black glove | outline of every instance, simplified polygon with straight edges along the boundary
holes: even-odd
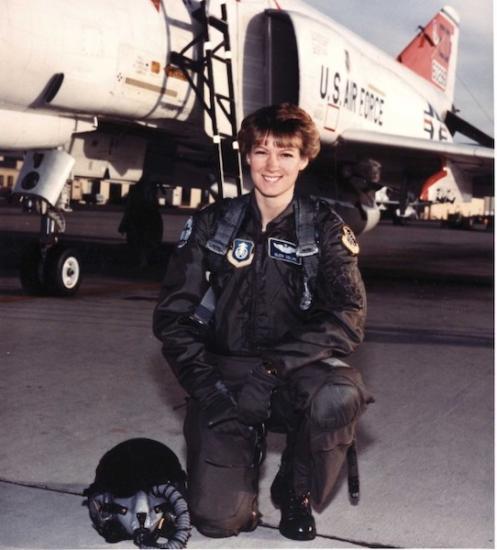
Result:
[[[266,367],[261,364],[253,368],[245,384],[240,391],[238,398],[238,414],[241,422],[248,425],[255,425],[265,421],[270,417],[271,396],[275,388],[281,383],[275,373],[269,371]]]
[[[222,381],[217,381],[215,385],[206,389],[199,398],[200,405],[207,419],[208,427],[214,431],[224,433],[246,437],[250,435],[245,425],[241,424],[238,418],[238,410],[236,402],[232,394],[226,387]]]

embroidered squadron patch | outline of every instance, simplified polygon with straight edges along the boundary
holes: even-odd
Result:
[[[186,245],[191,235],[193,227],[193,219],[191,216],[186,222],[180,235],[179,242],[178,240],[177,248],[181,248]]]
[[[301,258],[297,256],[296,252],[297,248],[296,244],[286,241],[278,239],[272,238],[268,238],[268,253],[270,257],[274,259],[296,264],[300,265],[302,262]]]
[[[228,251],[227,256],[228,261],[237,268],[246,266],[251,264],[254,256],[254,249],[255,245],[252,241],[241,239],[235,239],[232,248]]]
[[[359,254],[360,248],[354,233],[350,227],[344,224],[342,231],[341,241],[345,248],[353,255]]]

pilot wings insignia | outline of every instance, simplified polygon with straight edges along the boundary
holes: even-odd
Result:
[[[285,254],[293,254],[297,251],[296,250],[295,246],[292,245],[275,242],[274,247]]]

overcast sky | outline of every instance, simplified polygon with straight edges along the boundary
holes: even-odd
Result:
[[[493,92],[493,11],[492,0],[448,0],[445,4],[442,0],[308,0],[308,4],[313,6],[394,57],[404,48],[417,32],[417,27],[428,23],[441,7],[449,5],[456,9],[460,17],[459,58],[458,62],[455,97],[455,105],[460,111],[459,116],[486,132],[494,135]]]

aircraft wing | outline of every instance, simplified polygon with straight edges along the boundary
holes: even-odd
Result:
[[[370,156],[378,155],[382,157],[395,158],[400,162],[404,161],[410,164],[417,161],[425,163],[426,169],[431,170],[432,162],[437,162],[441,159],[451,160],[471,176],[477,176],[492,175],[494,166],[494,148],[485,147],[475,144],[464,144],[445,142],[441,142],[391,134],[386,134],[364,130],[350,129],[343,132],[338,140],[337,147],[346,147],[355,152]]]

